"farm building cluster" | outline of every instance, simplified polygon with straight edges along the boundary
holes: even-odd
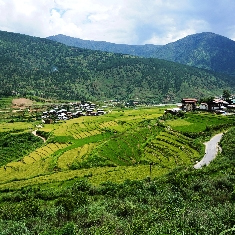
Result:
[[[193,98],[183,98],[180,104],[179,103],[177,108],[169,109],[165,110],[165,113],[170,113],[175,114],[179,112],[180,111],[185,111],[185,112],[198,110],[205,111],[214,112],[218,114],[226,114],[226,112],[235,110],[235,100],[232,100],[231,98],[230,102],[227,102],[227,101],[220,98],[216,98],[212,100],[206,101],[208,102],[203,102],[198,105],[198,100]]]
[[[78,103],[71,103],[71,104],[52,107],[50,110],[46,111],[43,112],[41,117],[44,123],[51,123],[56,120],[68,120],[73,118],[77,118],[81,116],[98,116],[106,114],[106,113],[103,108],[97,108],[96,104],[90,103],[86,103],[82,104]]]

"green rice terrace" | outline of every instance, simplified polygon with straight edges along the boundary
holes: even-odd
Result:
[[[205,222],[199,220],[198,224],[191,225],[196,210],[184,212],[187,224],[182,226],[182,202],[178,201],[186,195],[185,203],[197,201],[202,197],[200,193],[202,183],[199,179],[205,179],[204,174],[209,175],[210,168],[215,173],[219,157],[209,166],[200,170],[193,169],[194,164],[203,157],[205,150],[204,142],[209,140],[214,134],[228,131],[220,144],[226,147],[225,140],[229,129],[235,125],[235,115],[223,116],[204,112],[182,113],[179,117],[164,113],[164,107],[144,107],[134,109],[114,109],[103,116],[86,116],[44,125],[41,129],[36,128],[39,121],[12,121],[12,116],[1,120],[0,127],[0,234],[167,234],[216,234],[232,227],[233,222],[229,222],[218,230],[213,226],[208,228],[200,227]],[[47,210],[55,214],[41,217],[43,225],[38,221],[41,213]],[[153,217],[156,213],[160,216],[167,215],[172,223],[166,224],[167,219],[156,217],[153,224]],[[234,214],[233,204],[226,203],[227,211]],[[195,191],[189,196],[191,187],[195,187]],[[224,216],[227,212],[216,207]],[[234,175],[234,168],[230,167],[230,174]],[[168,209],[164,205],[171,201],[171,205]],[[37,129],[37,136],[32,135],[32,131]],[[207,185],[203,194],[208,195],[207,189]],[[131,197],[138,194],[136,201]],[[45,137],[45,143],[39,136]],[[173,194],[179,195],[173,200]],[[90,217],[86,217],[83,213],[88,213]],[[113,212],[109,211],[108,207],[113,208]],[[172,208],[180,208],[177,212]],[[201,182],[198,187],[196,181]],[[120,196],[119,191],[125,193]],[[62,211],[58,211],[59,205]],[[17,233],[11,231],[21,231]],[[12,203],[8,204],[9,199]]]
[[[153,164],[151,172],[152,177],[160,176],[179,166],[191,167],[203,156],[204,150],[203,144],[197,139],[190,138],[190,132],[195,133],[202,132],[209,128],[208,123],[209,121],[212,127],[233,123],[235,119],[232,117],[225,117],[209,114],[187,114],[185,118],[164,121],[160,118],[163,114],[164,109],[154,108],[145,108],[133,110],[117,110],[105,115],[96,117],[86,116],[52,124],[47,124],[41,129],[36,132],[40,135],[49,137],[44,144],[38,137],[32,136],[32,141],[36,141],[34,150],[30,149],[19,154],[18,158],[14,159],[3,157],[0,170],[0,189],[20,187],[48,182],[56,182],[68,180],[79,177],[87,177],[92,184],[99,184],[106,181],[121,182],[127,179],[144,179],[150,175],[150,164]],[[2,124],[2,130],[7,129],[9,133],[11,130],[25,132],[30,135],[28,127],[32,130],[33,126],[27,123],[15,123]],[[15,141],[20,138],[19,132]],[[5,133],[1,134],[6,137]]]

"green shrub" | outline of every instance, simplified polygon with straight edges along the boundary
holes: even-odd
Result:
[[[27,154],[31,152],[42,145],[44,143],[43,142],[40,138],[36,137],[31,133],[10,134],[10,133],[3,132],[1,133],[0,134],[0,166],[5,165],[11,161],[15,161],[20,159]]]

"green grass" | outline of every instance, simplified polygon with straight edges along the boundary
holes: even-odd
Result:
[[[35,127],[35,123],[27,122],[17,122],[9,123],[4,122],[0,123],[0,132],[10,132],[14,133],[27,131],[33,131]]]
[[[175,130],[183,132],[190,132],[197,133],[202,132],[206,130],[206,128],[214,127],[225,126],[225,128],[230,125],[230,126],[235,124],[235,117],[233,116],[222,116],[214,114],[206,113],[187,113],[185,118],[183,119],[170,120],[166,121],[166,124],[169,125]]]
[[[13,98],[11,97],[7,97],[3,98],[0,98],[0,110],[3,109],[5,109],[10,108]]]
[[[0,166],[3,166],[13,161],[19,160],[23,158],[24,156],[33,151],[39,147],[43,144],[43,141],[37,137],[36,137],[30,133],[26,132],[27,133],[14,133],[14,134],[7,132],[0,132]]]

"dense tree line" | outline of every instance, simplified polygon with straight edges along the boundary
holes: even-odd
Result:
[[[37,148],[42,145],[43,141],[40,138],[36,137],[31,133],[17,133],[1,132],[0,135],[0,166],[6,165],[8,163],[12,161],[21,160],[21,158]]]
[[[147,44],[148,45],[134,45],[116,44],[112,43],[95,41],[83,40],[63,35],[59,35],[47,37],[51,40],[63,43],[66,45],[95,50],[107,51],[108,52],[128,54],[138,56],[149,58],[157,58],[189,65],[210,70],[215,71],[222,73],[226,73],[235,75],[234,65],[235,58],[234,54],[235,48],[235,42],[225,37],[211,33],[200,33],[198,34],[190,35],[186,37],[175,42],[160,46]]]

